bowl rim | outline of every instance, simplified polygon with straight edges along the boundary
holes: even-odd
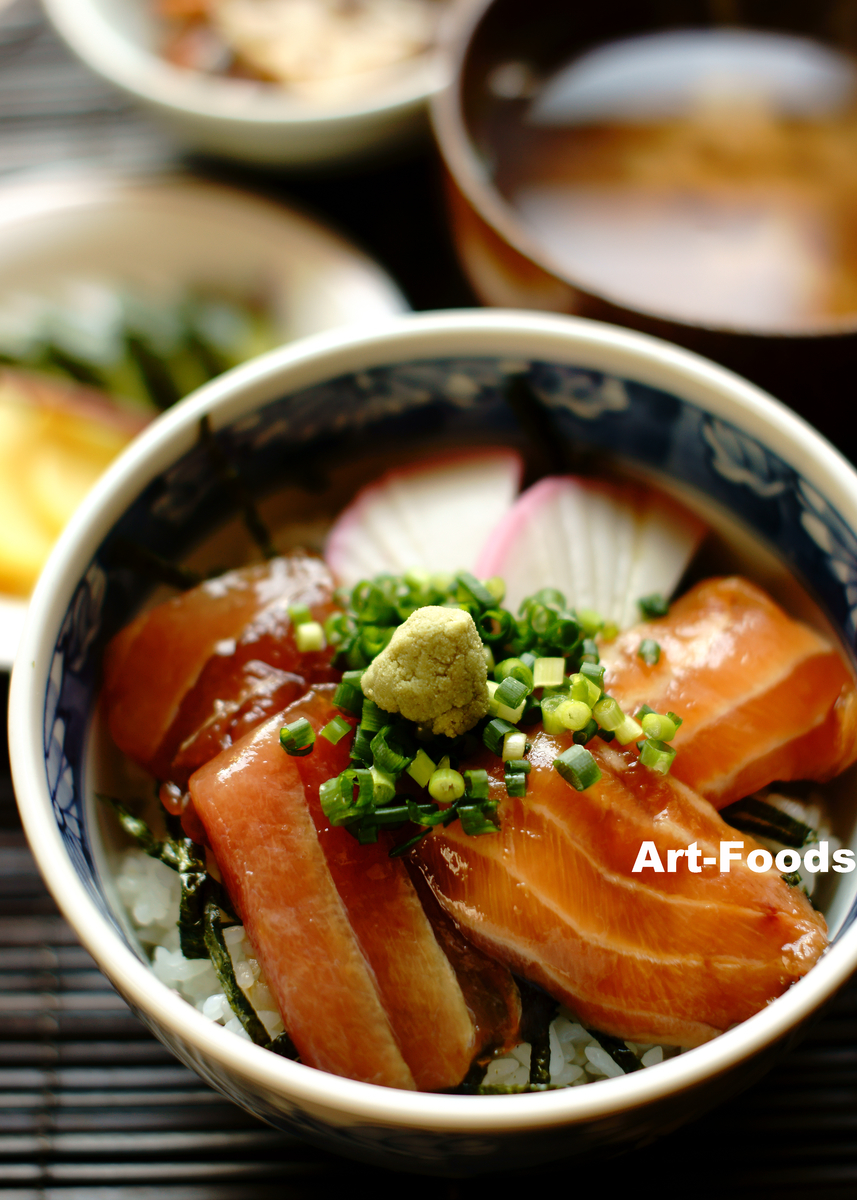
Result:
[[[378,89],[353,102],[342,101],[326,103],[300,99],[249,80],[226,78],[177,67],[118,30],[92,0],[42,0],[50,22],[82,61],[116,86],[153,105],[171,110],[174,114],[227,123],[245,129],[255,126],[315,126],[326,122],[357,123],[370,116],[401,110],[418,109],[441,86],[444,78],[440,58],[435,47],[406,61],[410,66]]]
[[[549,248],[534,235],[492,182],[476,151],[464,117],[463,79],[475,36],[488,12],[499,0],[470,0],[455,8],[445,26],[442,47],[448,61],[447,81],[432,94],[429,103],[429,113],[434,135],[447,171],[455,185],[482,221],[515,251],[566,288],[636,318],[680,330],[699,331],[737,338],[762,338],[803,340],[854,335],[857,330],[857,313],[817,318],[797,326],[756,327],[700,320],[692,321],[654,307],[645,307],[578,279],[551,255]]]
[[[760,389],[707,360],[655,338],[584,319],[499,309],[419,314],[395,318],[374,330],[345,329],[319,334],[271,352],[223,375],[156,420],[109,468],[62,535],[35,590],[10,688],[9,738],[13,778],[24,827],[38,865],[63,914],[100,967],[132,1005],[200,1055],[263,1094],[347,1121],[450,1134],[511,1133],[576,1124],[631,1110],[695,1088],[787,1037],[846,981],[857,964],[857,922],[845,931],[811,971],[768,1007],[707,1044],[660,1067],[611,1080],[610,1088],[588,1087],[513,1096],[459,1096],[404,1092],[337,1077],[275,1056],[220,1029],[158,980],[127,946],[86,893],[62,844],[45,781],[43,743],[44,700],[56,639],[74,589],[107,531],[149,480],[194,446],[199,417],[209,412],[216,430],[280,395],[375,366],[454,356],[557,362],[613,374],[671,392],[736,425],[794,466],[857,530],[857,471],[804,421]]]

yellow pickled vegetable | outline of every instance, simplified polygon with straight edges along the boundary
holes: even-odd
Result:
[[[28,595],[60,531],[100,474],[142,426],[140,421],[115,408],[106,396],[44,377],[10,370],[0,372],[0,592]]]

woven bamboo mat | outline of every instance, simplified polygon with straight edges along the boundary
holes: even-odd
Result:
[[[17,821],[4,742],[0,748],[0,1199],[7,1200],[305,1200],[369,1190],[382,1199],[406,1191],[413,1200],[458,1200],[477,1186],[503,1198],[558,1185],[572,1194],[614,1184],[616,1191],[658,1186],[693,1195],[857,1197],[857,985],[843,991],[804,1042],[769,1075],[739,1099],[651,1146],[594,1167],[567,1163],[470,1183],[397,1175],[351,1164],[268,1128],[225,1101],[179,1064],[140,1025],[79,946],[42,885]],[[15,0],[0,10],[0,179],[66,163],[144,171],[174,164],[309,207],[361,243],[395,275],[416,308],[463,306],[474,302],[454,263],[443,225],[436,166],[427,147],[403,159],[346,176],[285,178],[179,159],[165,136],[71,58],[49,31],[34,0]]]

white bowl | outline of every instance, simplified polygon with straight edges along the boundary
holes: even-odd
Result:
[[[230,189],[172,174],[145,178],[63,172],[37,174],[0,188],[0,297],[20,292],[49,297],[64,280],[92,279],[171,295],[177,287],[215,288],[230,294],[270,297],[274,325],[285,341],[349,323],[373,323],[408,309],[404,297],[384,271],[347,241],[306,216],[280,205]],[[12,667],[27,601],[0,595],[0,670]]]
[[[65,532],[35,592],[11,686],[10,739],[15,787],[32,850],[60,907],[100,966],[156,1035],[212,1085],[263,1119],[340,1153],[398,1169],[466,1174],[628,1146],[680,1125],[754,1080],[856,967],[855,875],[839,875],[828,911],[833,944],[807,976],[754,1016],[707,1044],[650,1069],[580,1088],[507,1096],[421,1094],[387,1089],[330,1075],[276,1056],[214,1025],[157,980],[111,910],[111,883],[100,868],[101,837],[91,795],[100,760],[91,735],[100,653],[109,632],[128,619],[143,597],[110,562],[110,540],[130,530],[146,546],[180,556],[199,544],[226,518],[213,512],[217,483],[197,440],[198,419],[206,413],[234,462],[253,463],[251,484],[263,495],[281,478],[284,454],[301,460],[321,445],[330,462],[333,444],[348,452],[430,448],[445,438],[493,441],[514,435],[515,419],[504,397],[508,378],[524,373],[560,438],[601,449],[690,496],[719,517],[768,540],[756,563],[784,561],[806,581],[853,659],[857,601],[857,474],[826,442],[777,402],[715,364],[642,335],[577,319],[493,310],[423,315],[398,320],[374,332],[339,331],[281,349],[221,377],[149,427],[102,479]],[[844,783],[845,837],[852,837],[855,808],[852,777]]]
[[[90,68],[138,100],[169,125],[182,142],[198,150],[238,160],[266,164],[305,166],[351,159],[404,142],[427,127],[426,102],[442,83],[446,73],[434,51],[418,56],[353,99],[324,103],[298,99],[275,87],[237,79],[223,78],[175,67],[157,54],[159,33],[150,0],[45,0],[46,11],[58,32]]]

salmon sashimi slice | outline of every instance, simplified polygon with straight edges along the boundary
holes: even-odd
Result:
[[[197,771],[190,780],[190,792],[231,898],[242,919],[288,1031],[304,1063],[338,1075],[385,1086],[415,1090],[415,1079],[404,1059],[379,994],[375,976],[361,948],[334,883],[305,800],[303,784],[294,758],[289,757],[279,745],[280,717],[274,717]]]
[[[554,738],[540,731],[534,737],[526,798],[506,798],[500,759],[487,753],[469,765],[488,769],[493,797],[499,800],[500,832],[468,838],[457,824],[436,828],[411,851],[439,902],[476,944],[571,1007],[583,1024],[634,1041],[694,1046],[756,1013],[812,967],[827,944],[825,922],[798,889],[790,888],[776,871],[754,874],[744,860],[757,843],[727,826],[709,803],[677,780],[655,774],[640,764],[634,751],[618,751],[596,739],[588,744],[602,773],[601,780],[579,793],[553,769],[554,758],[571,744],[571,734]],[[692,874],[686,858],[677,857],[675,871],[634,870],[643,842],[653,842],[666,869],[669,853],[696,843],[703,857],[719,863],[720,843],[743,842],[742,858],[725,871],[709,865]]]
[[[786,614],[762,590],[745,579],[735,577],[710,580],[697,585],[671,606],[668,617],[636,625],[602,648],[606,690],[632,715],[645,703],[660,712],[674,711],[684,720],[672,743],[677,752],[671,773],[721,808],[777,780],[808,779],[823,782],[840,773],[857,758],[857,696],[853,679],[839,650],[817,632]],[[655,639],[661,650],[657,664],[649,666],[637,654],[643,638]]]
[[[498,1038],[494,1029],[477,1028],[452,964],[438,940],[402,859],[388,856],[395,843],[391,835],[380,832],[378,842],[362,845],[344,828],[329,825],[318,796],[321,785],[349,766],[350,739],[344,738],[335,746],[318,737],[313,752],[296,760],[304,784],[306,800],[333,879],[358,940],[373,970],[380,997],[389,1017],[400,1048],[420,1090],[435,1090],[453,1087],[462,1081],[477,1053]],[[324,689],[319,689],[292,705],[282,716],[285,723],[304,715],[318,733],[337,713]]]
[[[332,677],[329,651],[301,654],[296,647],[288,607],[305,603],[316,620],[323,620],[331,609],[332,580],[324,563],[314,556],[295,554],[231,572],[193,588],[140,615],[110,641],[105,654],[103,701],[111,735],[121,751],[160,779],[170,779],[182,786],[195,768],[248,731],[250,710],[260,721],[304,692],[308,683]],[[259,663],[282,674],[267,676]]]

